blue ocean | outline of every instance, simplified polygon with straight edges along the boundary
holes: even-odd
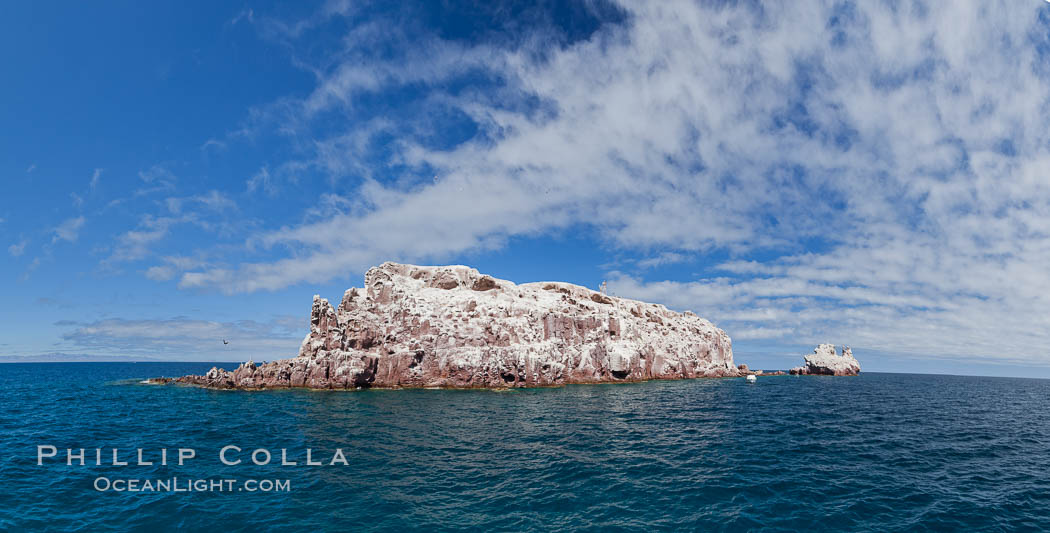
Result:
[[[849,531],[1050,529],[1050,380],[866,373],[858,377],[760,377],[755,385],[740,379],[710,379],[504,391],[423,390],[331,392],[305,391],[238,392],[140,384],[145,378],[206,372],[209,363],[0,364],[0,530],[169,530],[248,531],[271,530],[372,531],[435,530],[562,531],[712,530]],[[159,480],[186,488],[218,481],[224,490],[141,490]],[[67,463],[67,449],[85,449],[85,465]],[[269,465],[252,464],[252,452],[262,448],[273,458]],[[173,463],[180,448],[196,452],[181,467]],[[219,451],[228,445],[226,458],[240,464],[223,465]],[[152,465],[136,465],[138,448]],[[161,449],[167,449],[169,465],[158,465]],[[319,465],[305,465],[306,449]],[[56,455],[38,459],[42,446]],[[294,465],[281,465],[281,449]],[[135,480],[136,491],[118,490]]]

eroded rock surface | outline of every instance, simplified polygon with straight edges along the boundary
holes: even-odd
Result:
[[[837,376],[858,375],[860,371],[859,363],[848,346],[844,346],[841,354],[837,354],[834,344],[820,344],[814,350],[813,354],[805,356],[805,365],[790,369],[790,374],[803,375],[833,375]]]
[[[337,309],[325,299],[314,296],[310,331],[295,358],[260,364],[246,362],[232,372],[215,367],[203,376],[184,376],[177,381],[216,388],[259,388],[304,387],[326,389],[369,387],[515,387],[742,375],[734,363],[730,339],[725,332],[691,312],[677,313],[659,305],[614,297],[576,285],[557,282],[517,284],[487,276],[468,266],[415,266],[388,262],[367,271],[364,288],[347,289]]]

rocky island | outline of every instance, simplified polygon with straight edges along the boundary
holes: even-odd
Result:
[[[518,284],[488,276],[466,266],[418,266],[388,262],[367,271],[364,288],[347,289],[337,308],[318,296],[314,296],[310,329],[296,357],[262,364],[247,361],[232,372],[215,367],[205,374],[180,377],[175,382],[224,389],[259,389],[298,387],[329,389],[424,387],[500,388],[705,377],[736,377],[744,374],[734,365],[730,336],[707,320],[689,312],[677,313],[661,305],[610,296],[578,285],[556,282]]]
[[[805,365],[790,369],[790,375],[822,375],[845,376],[854,376],[859,374],[860,370],[859,362],[854,357],[850,347],[844,346],[841,354],[837,354],[834,344],[820,344],[814,349],[814,353],[804,357]]]

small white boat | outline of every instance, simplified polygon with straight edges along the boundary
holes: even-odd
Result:
[[[746,381],[749,383],[755,383],[757,382],[757,378],[754,374],[746,376]]]

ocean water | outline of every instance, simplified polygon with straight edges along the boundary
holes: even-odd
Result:
[[[207,530],[234,531],[283,530],[398,531],[407,530],[695,530],[736,531],[752,529],[857,531],[1050,529],[1050,380],[865,373],[856,378],[762,377],[752,386],[737,378],[498,391],[417,390],[336,392],[280,391],[248,393],[138,384],[145,377],[205,372],[210,363],[0,364],[0,530]],[[97,479],[234,479],[241,491],[134,492],[94,489]],[[135,448],[143,448],[146,461],[168,448],[171,461],[179,447],[195,449],[197,456],[182,466],[135,465]],[[267,448],[277,464],[282,447],[296,466],[250,464],[250,451]],[[288,490],[244,491],[244,480],[287,480]],[[228,444],[242,448],[240,466],[220,463],[219,450]],[[65,448],[88,448],[88,466],[66,465]],[[60,452],[37,466],[37,445],[54,445]],[[303,466],[306,447],[326,465]],[[108,465],[114,447],[129,466]],[[326,464],[340,447],[348,464]],[[94,466],[94,448],[103,448],[104,466]]]

